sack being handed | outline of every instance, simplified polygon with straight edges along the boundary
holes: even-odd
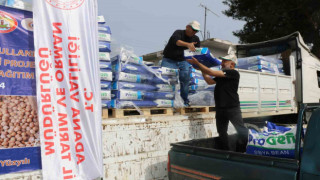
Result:
[[[200,63],[208,67],[212,67],[217,66],[221,64],[221,61],[213,56],[210,52],[210,51],[207,47],[204,47],[200,48],[196,48],[196,51],[192,52],[194,51],[186,50],[184,51],[184,55],[185,59],[192,59],[192,57],[196,58]],[[195,65],[191,65],[195,68],[197,69],[199,68]]]

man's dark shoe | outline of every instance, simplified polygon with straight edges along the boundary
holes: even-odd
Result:
[[[190,107],[190,104],[188,103],[184,103],[184,107]]]

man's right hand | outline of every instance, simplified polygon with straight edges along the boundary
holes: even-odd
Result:
[[[189,50],[194,52],[196,50],[194,45],[198,43],[196,42],[192,42],[187,44],[189,45],[187,47]]]
[[[188,48],[189,50],[194,52],[196,50],[195,45],[196,44],[198,43],[196,42],[190,42],[192,43],[185,42],[181,40],[177,40],[176,45],[179,46],[183,46]]]

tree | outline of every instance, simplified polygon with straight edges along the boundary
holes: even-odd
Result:
[[[225,0],[222,2],[230,8],[223,12],[224,14],[237,20],[241,20],[247,22],[242,29],[232,33],[239,38],[241,43],[251,43],[273,39],[290,34],[296,31],[299,31],[307,44],[313,44],[312,52],[320,59],[320,0],[263,0]]]

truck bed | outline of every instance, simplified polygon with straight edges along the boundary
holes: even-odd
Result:
[[[208,138],[206,139],[202,139],[194,140],[172,144],[172,148],[169,152],[169,178],[174,180],[179,179],[247,179],[261,179],[266,180],[273,179],[296,179],[298,175],[297,174],[299,167],[298,161],[294,159],[289,159],[270,157],[252,155],[243,153],[235,152],[235,147],[231,147],[232,151],[227,151],[219,150],[219,138]],[[230,144],[235,144],[235,137],[231,136],[230,139]]]

